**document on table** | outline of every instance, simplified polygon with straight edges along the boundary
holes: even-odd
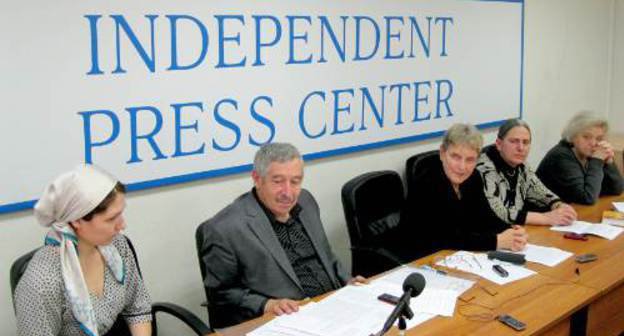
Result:
[[[567,232],[571,232],[579,234],[591,234],[602,237],[607,239],[612,240],[618,236],[624,229],[622,228],[609,225],[605,224],[597,224],[581,221],[575,221],[572,225],[566,226],[554,226],[550,229],[554,231]]]
[[[616,210],[620,212],[624,212],[624,202],[613,202],[613,205]]]
[[[530,244],[527,244],[524,250],[517,252],[524,254],[527,261],[538,263],[548,266],[552,267],[560,263],[566,259],[573,255],[573,253],[566,251],[553,247],[548,247]]]
[[[438,261],[437,265],[460,270],[478,275],[497,284],[502,285],[533,275],[535,272],[524,267],[496,260],[497,261],[488,259],[486,254],[480,253],[473,253],[466,251],[459,251]],[[508,273],[508,277],[502,277],[492,269],[494,265],[501,265]]]
[[[420,273],[425,278],[426,284],[426,288],[430,288],[455,291],[458,296],[462,294],[474,285],[475,281],[468,280],[445,274],[442,272],[429,268],[425,268],[406,266],[404,266],[381,277],[374,281],[385,281],[394,283],[400,286],[402,286],[404,280],[412,273]]]
[[[449,317],[453,315],[457,298],[460,294],[453,290],[433,288],[427,285],[419,296],[410,299],[410,307],[414,313],[424,313],[445,316]],[[371,296],[376,298],[380,295],[386,293],[399,297],[403,294],[402,286],[391,282],[379,279],[364,288],[371,293]]]
[[[394,308],[393,305],[382,302],[377,299],[378,295],[389,290],[394,290],[396,285],[389,283],[355,286],[347,286],[335,292],[320,302],[307,304],[296,313],[282,316],[276,318],[248,334],[252,336],[266,336],[270,335],[287,336],[341,336],[345,335],[366,336],[379,331]],[[417,304],[413,298],[410,305],[415,315],[411,320],[407,320],[407,327],[411,328],[435,316],[434,314],[422,313],[415,309]],[[401,294],[393,292],[394,295]]]
[[[458,296],[474,285],[474,281],[459,278],[447,275],[433,269],[404,266],[365,285],[355,286],[347,286],[335,292],[320,302],[306,304],[296,313],[277,317],[259,328],[249,333],[250,336],[324,336],[360,335],[366,336],[379,331],[395,306],[382,302],[376,298],[385,293],[401,297],[403,293],[402,285],[407,276],[415,272],[420,273],[425,278],[426,286],[420,295],[410,300],[410,308],[414,313],[414,317],[407,321],[407,327],[411,328],[438,315],[445,316],[453,316]]]

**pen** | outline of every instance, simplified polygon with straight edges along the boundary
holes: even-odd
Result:
[[[431,271],[435,272],[441,275],[447,275],[447,272],[437,269],[427,265],[424,265],[420,267],[420,268]]]
[[[502,277],[506,277],[510,274],[500,265],[493,265],[492,267],[495,272],[500,276]]]

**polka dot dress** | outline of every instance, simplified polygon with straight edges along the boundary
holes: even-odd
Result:
[[[44,246],[36,252],[19,282],[15,292],[15,305],[17,321],[18,336],[35,335],[57,335],[62,336],[85,335],[73,317],[65,291],[61,271],[59,248],[51,246]],[[118,283],[109,269],[105,268],[104,289],[101,297],[91,294],[90,298],[98,323],[98,331],[101,336],[110,329],[119,315],[123,316],[127,323],[132,324],[151,321],[151,302],[138,271],[132,252],[129,247],[126,240],[121,234],[112,241],[119,251],[126,266],[126,278],[124,284]]]

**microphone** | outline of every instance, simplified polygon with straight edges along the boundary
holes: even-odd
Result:
[[[412,273],[404,280],[403,287],[404,293],[385,323],[381,331],[376,335],[384,335],[392,326],[397,319],[401,316],[405,316],[409,319],[413,318],[413,313],[409,307],[410,299],[421,294],[426,285],[425,278],[419,273]]]
[[[509,262],[518,265],[522,265],[526,263],[525,255],[523,254],[519,254],[510,252],[500,251],[488,251],[487,254],[488,259],[497,259],[503,261]]]

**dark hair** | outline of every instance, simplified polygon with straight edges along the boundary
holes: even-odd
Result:
[[[113,189],[109,193],[95,208],[86,215],[81,218],[86,221],[90,221],[94,215],[101,213],[107,210],[110,205],[115,199],[118,194],[126,194],[126,188],[121,182],[117,182]]]
[[[507,134],[510,130],[516,127],[520,126],[526,128],[529,132],[529,134],[531,134],[531,130],[527,122],[524,121],[520,119],[508,119],[499,127],[497,137],[502,140]]]

